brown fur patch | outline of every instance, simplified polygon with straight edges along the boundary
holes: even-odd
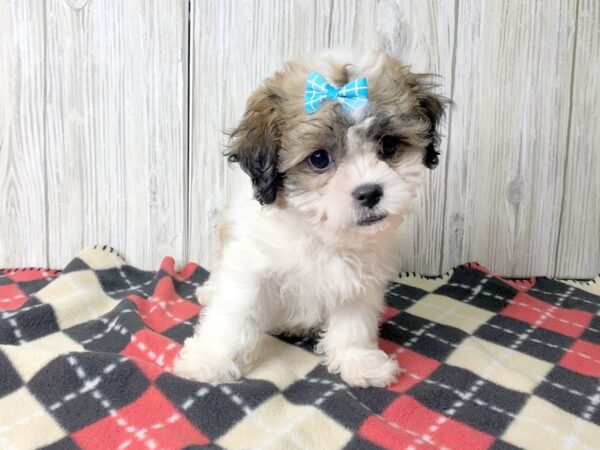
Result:
[[[309,64],[294,62],[287,63],[284,70],[265,80],[264,84],[250,96],[245,114],[239,126],[232,134],[232,140],[228,153],[230,161],[239,162],[243,170],[249,174],[252,180],[256,197],[262,203],[274,203],[278,189],[284,184],[293,189],[298,189],[300,184],[309,190],[327,178],[322,174],[315,174],[306,166],[306,159],[314,150],[327,149],[335,158],[342,158],[346,150],[345,145],[347,130],[359,120],[370,118],[370,126],[364,130],[363,140],[375,142],[378,147],[385,136],[392,136],[398,140],[399,149],[421,149],[427,166],[433,166],[437,159],[436,147],[439,139],[436,129],[444,110],[445,100],[433,93],[426,77],[412,73],[399,62],[386,54],[380,54],[364,67],[327,60],[327,73],[321,73],[336,85],[342,85],[358,77],[364,76],[368,78],[369,103],[359,118],[348,116],[339,103],[326,101],[314,114],[308,115],[304,110],[303,98],[307,74],[312,70],[317,70]],[[402,158],[402,152],[398,151],[394,158]]]

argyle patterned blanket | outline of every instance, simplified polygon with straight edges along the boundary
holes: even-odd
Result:
[[[95,449],[263,448],[278,449],[377,449],[511,449],[600,448],[600,279],[590,283],[560,282],[544,278],[513,281],[500,278],[477,264],[464,264],[438,280],[406,275],[390,286],[381,327],[381,348],[397,358],[404,371],[396,384],[385,389],[351,388],[326,371],[313,351],[313,340],[265,336],[255,369],[239,383],[212,385],[184,380],[170,373],[172,362],[201,310],[193,293],[209,274],[195,263],[175,272],[173,258],[165,258],[158,272],[140,270],[128,264],[110,248],[93,247],[85,250],[61,272],[41,269],[7,269],[0,272],[0,448]]]

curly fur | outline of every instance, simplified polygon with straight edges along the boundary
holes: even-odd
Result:
[[[424,170],[437,164],[438,125],[447,101],[434,94],[426,77],[414,74],[385,53],[375,53],[356,60],[337,53],[328,53],[304,62],[290,62],[251,95],[241,122],[231,135],[231,143],[226,153],[230,161],[237,162],[250,178],[254,194],[239,196],[224,215],[218,259],[208,283],[199,292],[200,300],[206,305],[194,336],[186,341],[175,366],[176,373],[197,380],[218,382],[236,379],[251,367],[261,333],[267,332],[320,333],[318,348],[331,372],[338,373],[347,383],[358,386],[383,386],[393,381],[399,369],[395,361],[377,348],[378,318],[384,306],[383,295],[387,282],[396,272],[398,252],[394,240],[396,229],[411,210],[413,201],[423,180]],[[338,86],[361,75],[368,78],[369,104],[351,117],[337,102],[325,102],[314,115],[307,115],[302,107],[304,84],[309,70],[316,70]],[[352,192],[359,186],[373,183],[380,185],[383,195],[376,205],[368,208],[357,203]],[[326,170],[317,172],[308,162],[309,155],[319,149],[327,149],[334,163]],[[364,220],[374,217],[383,219],[365,226]]]

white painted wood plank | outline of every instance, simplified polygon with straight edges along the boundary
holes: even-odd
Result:
[[[309,52],[328,47],[330,1],[302,1],[284,2],[276,0],[246,1],[242,2],[231,0],[219,1],[193,1],[191,13],[192,30],[191,79],[190,203],[190,258],[210,268],[219,216],[234,190],[248,181],[246,176],[236,167],[230,168],[222,156],[225,137],[222,131],[232,129],[241,118],[247,97],[263,79],[282,66],[285,60],[299,57]]]
[[[327,46],[361,49],[376,48],[383,44],[415,66],[416,70],[441,72],[450,79],[453,35],[453,4],[438,6],[433,2],[383,2],[367,1],[244,2],[232,8],[232,2],[196,2],[192,11],[193,60],[192,154],[190,204],[191,256],[210,266],[219,215],[234,189],[247,179],[238,169],[229,169],[221,155],[223,140],[220,131],[235,126],[242,113],[246,98],[262,79],[281,66],[284,61]],[[424,205],[417,221],[435,222],[435,226],[428,228],[407,224],[404,238],[407,249],[405,268],[413,268],[425,273],[438,273],[440,262],[442,200],[427,193],[424,197]],[[402,31],[409,27],[413,32],[411,42],[405,42],[404,55],[393,46],[398,39],[397,28],[392,26],[387,34],[382,33],[378,20],[389,27],[389,13],[402,22]],[[413,47],[426,47],[427,55],[420,55]],[[432,32],[431,25],[438,15],[440,19]],[[443,181],[443,167],[436,177]],[[430,216],[436,214],[441,220],[429,220]]]
[[[404,270],[433,274],[472,258],[506,275],[544,274],[573,277],[589,277],[600,271],[600,192],[597,110],[600,103],[599,10],[594,0],[579,0],[578,41],[574,42],[576,0],[549,9],[545,1],[525,2],[460,0],[460,12],[454,11],[455,2],[401,0],[193,1],[191,88],[190,166],[186,167],[184,38],[186,0],[168,4],[145,1],[53,1],[38,3],[0,0],[0,211],[0,265],[63,265],[87,243],[110,242],[136,264],[153,269],[164,254],[186,258],[186,238],[190,241],[191,257],[209,265],[216,219],[229,195],[246,179],[244,175],[227,167],[221,155],[222,131],[236,125],[249,92],[286,60],[329,45],[365,48],[383,45],[416,70],[443,74],[441,92],[450,96],[455,13],[458,17],[454,99],[457,104],[450,119],[449,139],[443,141],[441,164],[431,175],[414,216],[400,230],[405,256]],[[571,124],[568,132],[573,47],[575,52]],[[47,79],[44,75],[44,20],[47,31]],[[443,221],[444,195],[449,199]],[[188,205],[190,233],[186,236]],[[187,192],[187,170],[192,178]]]
[[[155,269],[163,256],[168,254],[182,259],[184,255],[186,172],[185,168],[183,62],[185,1],[173,2],[92,0],[88,1],[47,1],[47,133],[49,258],[52,265],[62,266],[84,246],[95,243],[109,243],[121,251],[133,265]]]
[[[328,17],[329,21],[328,28],[328,47],[341,48],[347,47],[357,51],[380,48],[382,41],[382,37],[377,25],[378,11],[381,7],[377,0],[332,0],[331,5],[331,12]]]
[[[452,70],[455,32],[455,2],[442,2],[435,0],[397,0],[384,1],[379,4],[377,29],[381,31],[383,46],[392,54],[411,67],[414,72],[435,74],[439,76],[435,81],[440,85],[435,92],[449,98],[452,96]],[[439,275],[441,268],[443,224],[445,197],[445,185],[448,157],[447,125],[451,118],[451,110],[440,128],[443,137],[440,143],[440,163],[434,171],[427,171],[424,186],[416,202],[414,212],[401,227],[399,231],[399,238],[402,244],[402,270],[428,275]]]
[[[595,0],[580,0],[579,5],[573,80],[572,110],[570,123],[569,150],[566,165],[565,192],[557,258],[556,277],[590,278],[600,274],[600,128],[598,124],[600,112],[600,4]]]
[[[1,0],[0,5],[0,267],[47,266],[46,239],[46,224],[44,150],[44,127],[43,123],[44,97],[44,3]]]
[[[447,269],[466,260],[475,260],[502,274],[523,276],[554,273],[563,185],[564,162],[566,151],[576,0],[549,3],[539,0],[526,2],[461,0],[457,28],[457,45],[454,96],[456,104],[452,117],[448,156],[447,203],[445,217],[443,269]]]

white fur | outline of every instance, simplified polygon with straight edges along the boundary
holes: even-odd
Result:
[[[237,199],[227,212],[224,221],[230,225],[230,235],[208,283],[199,290],[200,301],[206,305],[194,336],[186,340],[175,366],[175,373],[188,378],[210,382],[221,382],[235,380],[250,368],[261,333],[286,331],[296,333],[319,331],[320,339],[317,348],[331,372],[340,374],[344,381],[354,386],[384,386],[394,381],[399,369],[395,360],[377,348],[378,318],[384,307],[384,290],[389,279],[395,275],[397,267],[396,228],[411,210],[411,204],[423,177],[422,152],[408,152],[400,164],[394,168],[377,157],[374,149],[354,138],[355,129],[365,125],[360,123],[348,129],[348,154],[322,189],[288,198],[284,206],[261,206],[249,194]],[[357,208],[351,192],[362,183],[380,183],[385,191],[377,210],[389,214],[382,222],[367,226],[357,226]]]
[[[349,384],[359,386],[383,386],[392,382],[398,372],[397,363],[377,348],[378,317],[383,308],[383,291],[388,280],[395,274],[397,250],[394,237],[395,226],[371,225],[380,228],[373,237],[370,230],[346,230],[353,240],[334,236],[329,226],[307,222],[294,210],[261,207],[254,199],[239,199],[229,211],[227,219],[232,225],[232,237],[225,247],[222,258],[206,286],[200,290],[201,302],[207,304],[195,334],[187,340],[175,365],[175,373],[193,379],[211,382],[231,381],[239,377],[250,364],[261,333],[278,331],[303,332],[310,330],[322,330],[318,351],[322,353],[330,371],[337,373]],[[404,168],[411,174],[410,183],[397,182],[398,189],[388,201],[400,215],[385,219],[397,222],[407,212],[420,178],[412,177],[421,165],[415,161]],[[324,209],[330,212],[346,209],[351,212],[352,208],[340,198]],[[343,235],[345,228],[353,228],[337,217],[335,230]]]

